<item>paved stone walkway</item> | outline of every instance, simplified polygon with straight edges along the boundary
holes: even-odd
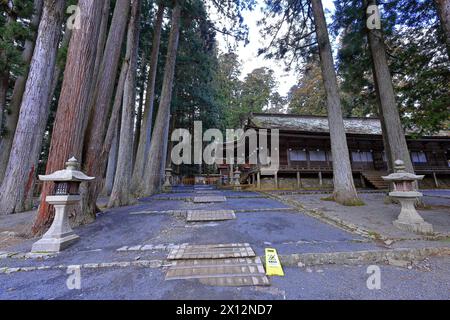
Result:
[[[416,264],[412,270],[391,266],[382,266],[382,271],[386,273],[385,291],[369,291],[366,286],[367,273],[364,263],[351,266],[285,267],[286,278],[270,278],[271,286],[267,288],[217,288],[191,280],[164,281],[166,268],[170,266],[166,259],[172,249],[185,245],[206,245],[224,243],[249,243],[257,256],[263,256],[265,247],[275,247],[279,254],[350,252],[365,250],[386,250],[386,245],[343,230],[306,215],[302,211],[259,193],[215,190],[207,190],[209,197],[213,191],[215,196],[226,197],[226,201],[218,203],[194,203],[193,198],[202,194],[200,190],[189,187],[179,187],[169,194],[161,194],[141,200],[137,205],[111,210],[100,215],[95,223],[75,229],[76,233],[81,237],[80,241],[60,254],[49,257],[31,257],[26,254],[35,240],[30,240],[7,249],[7,253],[0,253],[0,299],[88,299],[243,299],[362,298],[407,298],[415,295],[419,297],[449,299],[449,258],[436,258],[427,262],[431,271],[423,272]],[[234,210],[237,219],[224,221],[186,223],[186,215],[189,210]],[[66,285],[68,276],[66,268],[72,265],[81,265],[82,290],[69,290]],[[404,291],[397,291],[399,285]],[[401,279],[408,279],[407,283]]]

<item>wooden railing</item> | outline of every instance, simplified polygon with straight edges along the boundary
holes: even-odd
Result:
[[[302,172],[332,171],[333,169],[332,165],[323,164],[325,165],[312,165],[308,166],[290,165],[279,165],[279,171],[304,171]],[[450,167],[440,166],[414,166],[415,171],[422,172],[448,173],[450,173]],[[375,169],[374,167],[352,163],[352,171],[382,171],[387,169],[385,168]],[[269,168],[265,166],[257,165],[246,171],[252,172],[256,172],[263,168]]]

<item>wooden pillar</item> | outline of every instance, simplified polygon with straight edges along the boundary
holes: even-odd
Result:
[[[228,184],[232,184],[233,183],[234,173],[234,168],[233,164],[230,164],[229,167],[230,168],[229,175],[229,181],[230,183]]]
[[[274,176],[275,180],[275,188],[278,189],[279,188],[278,175],[276,172]]]
[[[360,174],[361,186],[364,188],[366,188],[366,185],[365,180],[363,174]]]
[[[433,176],[436,188],[439,188],[439,183],[435,172],[433,172]]]
[[[300,171],[297,171],[297,189],[300,189],[301,187],[301,178]]]
[[[261,189],[261,174],[259,171],[257,174],[257,188],[260,189]]]
[[[319,185],[322,186],[323,186],[323,182],[322,173],[320,170],[318,174],[319,178]]]

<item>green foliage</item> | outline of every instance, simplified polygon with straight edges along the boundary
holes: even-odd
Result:
[[[268,59],[279,59],[285,62],[287,70],[300,67],[311,58],[311,56],[317,54],[317,45],[315,32],[315,28],[312,17],[311,0],[264,0],[264,10],[266,13],[263,19],[258,23],[262,28],[261,34],[268,44],[259,50],[259,54]]]
[[[241,126],[249,113],[256,112],[261,112],[268,109],[274,99],[279,99],[279,95],[274,96],[274,93],[278,85],[278,84],[274,76],[274,70],[263,67],[255,69],[247,75],[242,84],[241,97],[241,111],[236,115],[240,115],[239,119]]]
[[[209,19],[201,1],[196,1],[195,7],[193,2],[190,8],[183,16],[183,20],[178,53],[175,80],[174,94],[172,104],[172,111],[176,118],[176,127],[192,128],[194,121],[202,121],[205,127],[220,127],[221,118],[219,109],[215,99],[215,88],[213,84],[214,76],[217,63],[215,44],[215,32],[212,27],[212,23]]]
[[[449,88],[450,78],[450,64],[445,49],[445,43],[439,23],[433,1],[413,0],[392,0],[384,2],[380,7],[382,14],[382,21],[390,67],[397,96],[397,101],[404,126],[417,130],[419,134],[429,134],[445,128],[445,122],[450,116],[449,110],[450,102]],[[342,80],[342,89],[347,99],[344,99],[344,108],[356,110],[363,115],[378,115],[377,97],[373,83],[372,64],[365,31],[364,10],[360,0],[350,0],[348,1],[335,1],[336,8],[334,30],[335,35],[340,35],[340,43],[338,55],[339,76]]]
[[[305,70],[299,82],[299,84],[291,88],[289,95],[289,109],[290,113],[305,115],[327,116],[326,101],[326,97],[323,85],[323,80],[319,62],[311,62],[304,68]]]
[[[217,100],[224,114],[224,122],[223,129],[234,127],[236,123],[235,118],[235,114],[240,108],[241,103],[240,98],[240,93],[242,84],[239,78],[241,75],[241,65],[236,54],[232,52],[228,53],[219,54],[218,61],[218,66],[215,78],[215,86],[217,89]]]
[[[22,74],[24,70],[24,65],[21,58],[21,52],[25,40],[30,39],[32,32],[29,25],[29,20],[33,12],[33,2],[28,0],[22,0],[18,1],[14,1],[14,6],[10,8],[7,1],[0,2],[0,73],[10,73],[14,78]]]
[[[250,113],[264,112],[281,112],[286,103],[285,98],[279,95],[276,91],[278,84],[274,76],[273,70],[264,67],[255,69],[244,78],[243,82],[239,79],[241,75],[241,66],[237,56],[233,52],[219,55],[219,65],[216,80],[216,86],[218,90],[218,100],[222,107],[225,113],[225,123],[228,128],[240,128],[244,125],[247,118]]]

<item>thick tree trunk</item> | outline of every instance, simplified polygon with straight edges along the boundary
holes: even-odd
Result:
[[[42,18],[40,24],[34,52],[19,115],[18,123],[5,176],[0,191],[0,202],[1,214],[7,214],[25,211],[31,208],[31,197],[36,168],[49,111],[51,83],[56,62],[56,58],[62,22],[64,17],[65,1],[57,0],[45,0]]]
[[[104,0],[104,5],[102,11],[102,15],[100,29],[97,46],[95,62],[94,69],[94,79],[93,83],[92,90],[94,90],[99,70],[102,60],[104,54],[105,44],[107,39],[108,31],[108,26],[111,0]]]
[[[399,159],[404,161],[407,171],[413,173],[414,170],[409,153],[405,135],[403,130],[397,105],[391,76],[388,64],[382,30],[373,29],[367,30],[368,34],[369,46],[371,51],[374,69],[374,77],[378,91],[380,106],[380,114],[383,119],[385,130],[385,135],[389,149],[388,159],[391,161],[390,168],[394,167],[393,161]],[[376,0],[371,0],[367,1],[367,5],[376,5]]]
[[[118,151],[119,143],[120,125],[119,121],[116,121],[116,126],[113,139],[108,157],[108,162],[104,186],[102,194],[106,196],[110,196],[113,188],[115,176],[117,165]]]
[[[386,157],[387,169],[388,173],[392,173],[393,169],[390,165],[395,161],[392,161],[392,157],[388,139],[387,138],[387,131],[386,126],[382,112],[382,108],[379,108],[379,116],[381,125],[383,142],[384,149],[384,153]],[[372,65],[372,70],[374,82],[374,85],[376,93],[377,98],[377,102],[380,107],[381,104],[380,91],[378,87],[378,81],[373,64]]]
[[[62,72],[63,73],[65,66],[63,61],[62,65],[61,63],[57,63],[55,67],[50,96],[50,102],[55,96],[56,90],[58,86],[59,83],[63,81],[63,76]],[[66,24],[66,26],[64,34],[61,42],[59,51],[64,50],[68,50],[70,42],[72,35],[72,31],[73,29],[69,27],[70,26]]]
[[[119,141],[120,137],[121,119],[121,113],[123,101],[124,89],[129,66],[129,61],[125,59],[122,64],[121,68],[121,72],[119,78],[116,90],[115,97],[107,132],[101,154],[100,153],[99,160],[103,162],[105,158],[110,158],[112,152],[116,153],[116,158],[118,157]],[[111,185],[111,192],[114,182],[114,177],[116,173],[116,169],[114,169],[113,178]],[[117,167],[117,163],[113,165]],[[118,149],[114,151],[113,148]]]
[[[322,2],[318,1],[312,1],[312,5],[320,56],[322,73],[327,99],[327,103],[331,145],[333,162],[334,199],[339,203],[346,205],[358,204],[360,201],[357,194],[353,179],[343,119],[340,99],[336,74],[334,67],[333,58]]]
[[[77,218],[76,224],[90,223],[95,219],[97,210],[96,201],[103,185],[102,180],[107,164],[107,156],[99,160],[99,155],[103,149],[107,128],[109,111],[115,83],[123,41],[127,25],[130,8],[130,1],[117,1],[115,7],[101,65],[94,95],[92,109],[86,131],[84,151],[84,169],[89,175],[97,178],[96,181],[87,185],[82,188],[82,206],[81,213]],[[106,154],[110,153],[108,149]]]
[[[0,140],[2,136],[3,123],[3,119],[6,108],[6,103],[9,86],[9,76],[10,72],[8,64],[2,66],[2,70],[0,73]],[[5,27],[15,22],[16,22],[16,17],[12,17],[7,11],[6,18],[6,23]],[[8,61],[5,50],[2,48],[0,48],[0,57],[2,61]],[[13,9],[13,1],[8,1],[4,4],[6,4],[10,11]]]
[[[3,125],[3,119],[5,111],[6,106],[7,90],[8,92],[9,82],[9,73],[3,73],[5,74],[0,74],[0,140],[3,129],[2,131]]]
[[[165,169],[171,167],[172,161],[170,154],[171,156],[171,151],[173,147],[173,142],[168,138],[165,142],[163,146],[163,159],[161,163],[160,176],[161,174],[161,184],[164,184],[165,178]],[[170,115],[168,120],[167,127],[167,133],[164,134],[169,138],[174,129],[176,120],[175,116],[171,115]]]
[[[109,202],[108,207],[128,206],[133,201],[130,190],[132,170],[133,150],[133,126],[136,97],[136,75],[139,41],[140,10],[141,0],[132,0],[132,12],[130,18],[128,30],[127,49],[125,59],[129,61],[129,66],[126,78],[123,98],[122,117],[119,144],[119,149],[116,173],[113,188]]]
[[[108,26],[111,4],[111,0],[105,0],[103,5],[100,29],[98,40],[94,69],[94,77],[92,81],[90,92],[91,101],[87,114],[90,115],[95,101],[94,99],[95,91],[99,75],[99,71],[101,66],[108,34]],[[89,121],[89,117],[86,117],[84,125],[84,131],[85,133]]]
[[[121,67],[121,71],[116,90],[115,97],[107,132],[102,150],[98,158],[100,162],[108,160],[108,165],[105,179],[105,183],[103,187],[103,193],[110,195],[112,191],[117,167],[118,154],[121,123],[120,125],[121,111],[123,102],[124,88],[129,65],[129,61],[125,59],[124,60]],[[111,163],[111,168],[109,167]]]
[[[28,68],[23,75],[18,76],[15,82],[13,91],[9,107],[9,114],[6,115],[4,131],[5,131],[5,135],[0,140],[0,184],[1,184],[4,176],[10,153],[19,116],[20,108],[28,74]],[[37,34],[36,32],[32,40],[25,40],[24,48],[22,55],[22,61],[28,66],[32,58]],[[43,0],[34,0],[34,13],[31,20],[30,27],[33,28],[38,28],[42,12]]]
[[[80,29],[74,29],[72,34],[68,51],[63,83],[58,105],[46,169],[46,175],[65,168],[65,163],[69,158],[74,157],[81,160],[84,133],[83,127],[89,104],[91,82],[94,76],[93,72],[96,54],[96,46],[98,38],[100,22],[98,18],[103,6],[99,1],[80,0],[78,4],[80,8]],[[53,188],[53,183],[45,183],[41,195],[41,201],[38,214],[33,227],[33,234],[42,234],[50,226],[53,219],[53,211],[46,201],[46,197]]]
[[[135,130],[133,146],[133,169],[136,160],[136,156],[139,144],[140,133],[142,129],[142,117],[144,102],[145,85],[146,77],[146,73],[145,71],[147,62],[146,59],[146,53],[143,49],[142,53],[142,57],[141,76],[139,82],[139,87],[140,89],[138,103],[138,108],[136,112],[135,123]]]
[[[150,62],[150,70],[148,78],[144,112],[143,117],[142,129],[140,131],[138,148],[136,154],[132,179],[132,189],[134,193],[137,190],[142,180],[142,177],[144,173],[144,169],[147,162],[150,149],[152,133],[153,116],[154,110],[155,87],[159,52],[160,48],[162,25],[165,7],[161,5],[159,5],[156,18],[154,25],[154,32]]]
[[[172,25],[169,38],[167,56],[164,73],[163,84],[161,95],[161,100],[159,106],[152,138],[149,156],[144,173],[144,178],[138,192],[139,195],[150,195],[158,191],[161,186],[161,167],[164,160],[163,151],[165,142],[168,138],[168,123],[170,115],[170,110],[176,61],[179,39],[181,8],[180,4],[176,1],[172,14]]]
[[[447,48],[447,52],[450,59],[450,0],[435,0],[435,3],[442,28],[444,32]]]
[[[165,170],[168,162],[171,162],[170,155],[169,157],[168,150],[169,140],[168,138],[171,131],[171,120],[172,116],[170,114],[168,118],[167,117],[167,122],[164,133],[164,137],[167,137],[167,139],[164,139],[161,150],[162,158],[160,165],[159,177],[160,177],[159,185],[162,186],[165,180]]]

